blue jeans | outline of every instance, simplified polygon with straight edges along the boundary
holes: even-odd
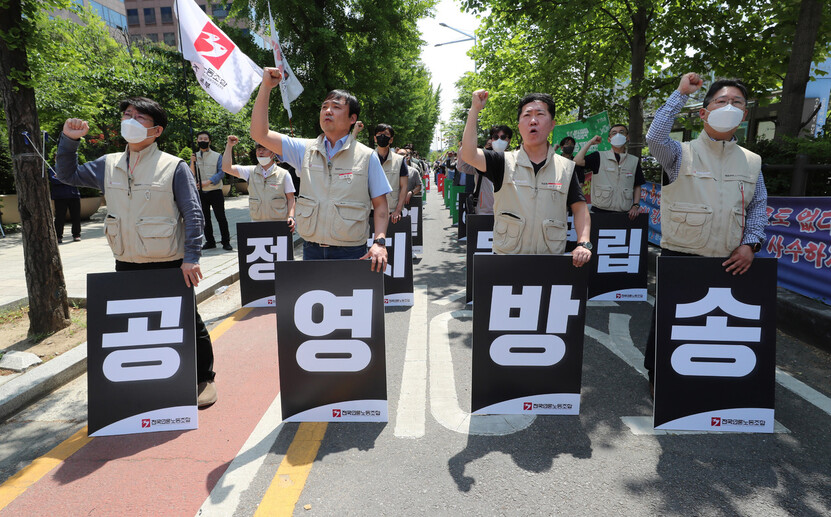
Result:
[[[303,260],[322,260],[345,259],[359,259],[365,255],[367,251],[366,245],[348,246],[329,246],[323,247],[316,243],[304,242],[303,247]]]

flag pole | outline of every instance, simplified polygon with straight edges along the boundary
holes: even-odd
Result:
[[[191,143],[190,144],[191,149],[193,150],[195,146],[193,125],[191,113],[191,109],[189,91],[187,83],[187,69],[183,52],[182,43],[182,38],[179,9],[179,1],[175,0],[174,5],[176,10],[177,26],[179,49],[181,58],[183,74],[184,87],[186,99],[186,106],[188,119],[190,139]]]

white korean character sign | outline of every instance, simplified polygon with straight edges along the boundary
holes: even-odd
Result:
[[[467,206],[467,201],[468,193],[464,192],[460,192],[458,195],[458,216],[457,237],[460,242],[464,242],[467,238],[467,232],[466,227],[468,219]]]
[[[282,279],[280,295],[276,299],[280,393],[284,421],[364,421],[388,421],[386,385],[383,291],[383,275],[370,270],[370,262],[366,260],[320,260],[316,261],[289,261],[276,263],[276,274]]]
[[[389,222],[385,236],[385,245],[387,249],[388,261],[384,274],[384,305],[391,306],[413,306],[414,300],[411,223],[410,217],[403,217],[396,223]],[[370,236],[367,242],[367,246],[371,246],[375,238],[374,231],[374,219],[370,216]]]
[[[774,432],[774,410],[776,317],[776,259],[756,258],[747,272],[742,275],[728,274],[722,264],[725,258],[684,257],[659,257],[657,269],[657,292],[654,424],[656,429],[732,432]]]
[[[494,215],[470,215],[467,219],[467,239],[466,272],[466,303],[473,302],[473,272],[474,256],[482,254],[493,255],[493,239]]]
[[[633,222],[626,213],[592,213],[591,218],[591,238],[594,248],[592,259],[588,265],[593,271],[588,288],[588,300],[627,301],[647,301],[647,236],[648,214],[640,214]]]
[[[422,198],[413,195],[409,204],[405,206],[402,212],[402,217],[410,217],[411,223],[412,253],[416,254],[423,254],[423,209]]]
[[[273,307],[275,303],[275,262],[294,260],[293,251],[293,239],[286,221],[258,221],[237,223],[241,302],[242,307]]]
[[[180,268],[92,274],[87,276],[88,305],[87,312],[88,427],[90,436],[116,435],[197,428],[197,413],[195,333],[195,302],[193,289],[186,287]]]
[[[473,364],[472,381],[472,412],[480,414],[537,414],[570,415],[579,414],[586,297],[587,268],[574,268],[571,256],[555,255],[477,255],[474,259]]]

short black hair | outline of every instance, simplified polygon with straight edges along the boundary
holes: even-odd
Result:
[[[129,106],[133,106],[139,113],[150,116],[153,120],[154,126],[160,126],[166,129],[168,122],[168,116],[166,112],[157,102],[145,97],[132,97],[121,100],[119,104],[119,109],[122,114]]]
[[[559,143],[560,147],[565,146],[566,142],[571,141],[572,145],[576,146],[576,141],[573,137],[569,136],[565,136]]]
[[[616,127],[623,127],[627,134],[628,134],[628,128],[626,125],[622,124],[612,124],[609,130],[609,134],[611,134],[611,130]]]
[[[203,134],[207,136],[209,140],[212,140],[210,133],[206,131],[200,131],[196,134],[196,138],[197,138],[201,135],[203,135]]]
[[[509,139],[513,139],[513,132],[511,128],[506,125],[495,125],[491,127],[490,134],[490,138],[492,139],[497,136],[498,136],[499,132],[503,132],[507,135]]]
[[[527,104],[537,101],[543,102],[547,107],[552,119],[555,119],[556,109],[556,105],[552,96],[545,93],[531,93],[524,96],[519,102],[517,116],[518,121],[520,117],[523,109]]]
[[[390,134],[390,137],[393,138],[395,133],[393,127],[388,124],[384,123],[381,123],[377,124],[374,131],[373,136],[377,134],[386,130],[388,130]]]
[[[706,108],[720,90],[726,87],[735,87],[740,90],[746,103],[748,99],[748,90],[741,80],[737,79],[722,79],[713,83],[708,90],[703,101],[703,107]]]
[[[345,100],[349,108],[349,116],[353,115],[359,116],[360,112],[360,105],[356,97],[348,91],[340,89],[336,89],[329,92],[325,98],[324,102],[331,99],[339,100],[341,99]]]

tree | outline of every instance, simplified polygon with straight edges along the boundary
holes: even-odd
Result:
[[[0,87],[9,134],[9,147],[12,155],[19,210],[21,214],[25,271],[29,301],[29,336],[54,332],[69,325],[69,308],[61,261],[53,225],[48,183],[48,178],[41,177],[41,159],[33,152],[32,145],[41,148],[41,136],[32,78],[30,73],[27,49],[47,37],[37,30],[38,22],[44,18],[48,9],[65,6],[61,0],[0,0]],[[24,132],[28,134],[30,145],[25,142]]]

